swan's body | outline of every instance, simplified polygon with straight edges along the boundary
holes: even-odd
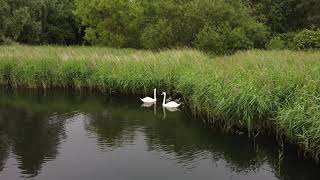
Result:
[[[156,98],[156,89],[154,89],[154,98],[148,97],[142,98],[144,99],[140,98],[142,102],[147,103],[155,103],[157,99]]]
[[[176,108],[180,106],[182,104],[176,103],[178,102],[171,101],[166,103],[166,93],[164,92],[161,94],[164,95],[162,106],[164,107],[171,108]]]

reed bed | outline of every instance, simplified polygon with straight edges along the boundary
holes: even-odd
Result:
[[[219,119],[231,125],[239,124],[244,128],[250,129],[260,123],[272,124],[270,131],[275,131],[301,146],[307,153],[318,160],[320,149],[320,52],[268,51],[255,50],[236,53],[232,56],[218,57],[214,58],[193,49],[179,49],[156,52],[127,49],[115,49],[96,47],[14,46],[1,46],[0,51],[0,85],[4,87],[44,89],[60,87],[58,88],[90,89],[103,92],[116,91],[124,93],[142,94],[150,93],[154,87],[164,91],[176,91],[182,94],[195,113],[205,114],[208,120]]]

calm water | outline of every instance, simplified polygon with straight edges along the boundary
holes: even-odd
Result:
[[[0,98],[0,180],[34,179],[49,180],[65,179],[90,180],[101,179],[124,180],[158,180],[179,180],[210,179],[225,180],[229,179],[244,180],[271,180],[275,179],[310,180],[320,178],[320,168],[311,161],[301,159],[292,147],[286,144],[283,153],[273,137],[260,136],[255,139],[249,139],[247,135],[234,135],[211,129],[202,122],[188,117],[183,111],[173,112],[166,110],[165,114],[159,102],[157,107],[143,107],[137,98],[112,98],[101,95],[77,95],[59,92],[40,95],[29,93],[6,93],[2,92]]]

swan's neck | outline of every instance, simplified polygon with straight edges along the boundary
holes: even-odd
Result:
[[[165,105],[166,95],[166,93],[164,93],[163,104],[164,105]]]
[[[156,100],[156,90],[154,90],[154,100]]]

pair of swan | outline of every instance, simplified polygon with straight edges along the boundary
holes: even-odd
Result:
[[[178,102],[172,101],[166,102],[166,93],[164,92],[160,95],[163,95],[164,96],[162,106],[165,107],[172,108],[176,108],[180,106],[182,104],[176,103]],[[142,98],[144,99],[140,98],[142,102],[147,103],[155,103],[157,101],[156,94],[156,89],[154,89],[154,98],[148,97]]]

